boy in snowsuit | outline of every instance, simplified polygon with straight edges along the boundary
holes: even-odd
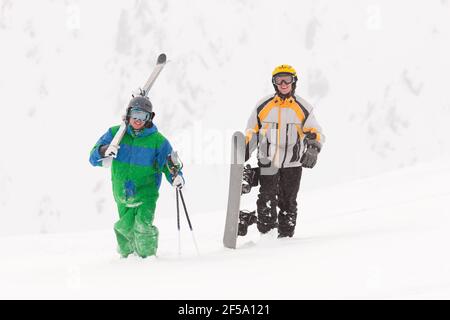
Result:
[[[119,148],[108,148],[114,136],[118,130],[119,126],[112,127],[100,138],[91,151],[89,161],[94,166],[103,166],[103,159],[112,160],[111,169],[113,193],[118,209],[120,219],[113,225],[118,245],[118,251],[121,256],[125,257],[134,252],[142,258],[155,255],[158,247],[158,229],[153,224],[156,205],[163,172],[167,179],[174,187],[183,188],[184,180],[181,172],[174,178],[167,167],[167,159],[173,150],[168,140],[159,131],[153,122],[154,114],[152,105],[148,97],[138,96],[131,99],[126,113],[127,129],[120,143]]]
[[[272,82],[276,93],[269,96],[259,102],[249,118],[246,133],[246,160],[248,160],[254,150],[258,148],[258,165],[260,169],[260,188],[257,203],[257,229],[264,234],[274,228],[278,228],[278,238],[293,237],[295,229],[297,216],[297,197],[303,168],[314,168],[318,155],[324,142],[324,135],[314,115],[312,106],[306,101],[294,93],[298,78],[295,69],[288,65],[282,65],[275,68],[272,74]],[[246,234],[245,225],[240,235]],[[281,210],[277,214],[277,206]]]

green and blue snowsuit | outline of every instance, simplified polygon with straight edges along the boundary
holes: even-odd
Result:
[[[156,203],[158,198],[162,175],[164,173],[168,181],[172,182],[172,177],[166,165],[168,156],[172,150],[170,143],[162,134],[158,132],[157,127],[153,124],[151,128],[145,128],[136,134],[130,125],[121,142],[117,156],[112,162],[111,173],[113,193],[118,209],[120,218],[113,227],[117,238],[119,253],[125,257],[134,252],[143,257],[155,255],[158,244],[158,228],[153,225]],[[90,154],[90,163],[94,166],[102,166],[101,156],[99,152],[100,146],[110,144],[120,126],[116,126],[109,129],[96,143]]]

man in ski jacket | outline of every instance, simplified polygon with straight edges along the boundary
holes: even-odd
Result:
[[[258,164],[260,168],[260,191],[257,202],[257,210],[258,214],[257,227],[261,233],[266,233],[278,226],[278,237],[292,237],[295,230],[297,215],[297,198],[302,172],[302,167],[311,168],[315,166],[318,156],[324,142],[324,135],[314,115],[312,106],[302,98],[295,94],[296,85],[298,78],[295,69],[288,65],[282,65],[275,68],[272,74],[272,80],[276,93],[259,101],[248,121],[246,133],[246,160],[248,160],[254,150],[257,149]],[[277,215],[277,206],[281,209]]]
[[[112,127],[100,138],[91,151],[89,161],[94,166],[104,166],[108,161],[112,161],[111,168],[113,194],[117,205],[120,219],[115,223],[114,228],[118,245],[118,251],[121,256],[126,257],[133,252],[144,258],[156,254],[158,243],[158,229],[153,224],[156,205],[163,172],[167,180],[175,187],[182,188],[184,184],[184,180],[180,171],[174,178],[167,167],[167,157],[172,153],[172,148],[168,140],[159,132],[153,120],[155,114],[150,101],[147,97],[138,96],[131,99],[126,113],[127,129],[118,148],[111,147],[115,151],[110,153],[109,147],[120,126]],[[108,149],[108,154],[113,156],[105,158],[105,153]]]

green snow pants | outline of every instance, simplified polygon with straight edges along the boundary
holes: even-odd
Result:
[[[121,204],[117,204],[120,218],[114,225],[114,229],[118,244],[118,251],[121,256],[125,257],[134,252],[141,257],[145,258],[156,254],[158,243],[158,229],[153,225],[154,216],[156,205],[156,199],[154,199],[135,207],[128,207]]]

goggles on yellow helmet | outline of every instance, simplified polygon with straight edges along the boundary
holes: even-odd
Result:
[[[295,80],[293,75],[289,74],[279,74],[273,77],[273,84],[274,84],[278,86],[283,84],[284,83],[287,85],[292,84]]]
[[[276,67],[272,73],[272,81],[274,85],[280,85],[284,82],[287,84],[295,83],[297,80],[297,73],[295,69],[292,66],[288,65],[281,65],[277,67]]]

